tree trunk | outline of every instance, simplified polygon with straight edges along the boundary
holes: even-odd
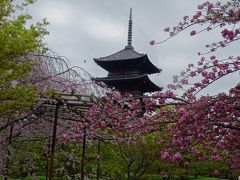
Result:
[[[86,145],[86,131],[84,128],[83,141],[82,153],[81,168],[81,180],[84,180],[84,167],[85,159]]]
[[[13,128],[14,126],[12,121],[10,128],[8,143],[7,150],[7,157],[5,167],[4,176],[4,180],[8,180],[9,167],[10,159],[10,155],[11,155],[10,151],[12,139],[13,132]]]
[[[57,102],[55,110],[54,121],[52,136],[51,148],[50,159],[49,170],[49,174],[48,176],[49,180],[53,180],[53,173],[54,159],[55,147],[56,141],[57,125],[58,117],[58,113],[60,105],[60,102]]]
[[[97,153],[97,178],[96,176],[97,180],[101,179],[100,178],[100,140],[98,140]]]

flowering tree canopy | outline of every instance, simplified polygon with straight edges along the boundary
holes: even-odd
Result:
[[[229,163],[230,170],[235,171],[240,171],[240,117],[240,86],[239,82],[226,92],[222,92],[214,95],[203,95],[199,92],[223,77],[230,77],[234,73],[239,73],[240,67],[240,56],[235,57],[230,55],[223,59],[218,58],[216,54],[218,49],[231,45],[232,42],[239,40],[240,34],[239,22],[240,20],[240,1],[236,0],[230,0],[224,3],[220,2],[212,3],[208,1],[198,6],[196,13],[191,17],[185,16],[182,22],[172,28],[167,28],[163,30],[170,33],[170,37],[162,42],[151,41],[150,45],[160,44],[170,39],[184,30],[190,27],[200,25],[200,27],[207,26],[200,30],[192,30],[189,35],[193,36],[205,31],[210,33],[214,30],[220,29],[222,40],[205,45],[209,50],[205,53],[199,53],[200,57],[196,65],[192,64],[188,65],[187,69],[178,76],[174,76],[174,83],[168,85],[168,95],[171,91],[173,95],[179,89],[184,90],[183,94],[178,96],[186,101],[185,103],[176,105],[176,124],[169,126],[169,131],[172,135],[172,139],[169,143],[169,148],[162,154],[163,158],[171,158],[175,161],[179,161],[185,158],[181,155],[189,151],[192,155],[197,156],[200,160],[209,159],[218,161],[223,160]],[[171,154],[170,149],[173,150],[177,146],[179,152]]]

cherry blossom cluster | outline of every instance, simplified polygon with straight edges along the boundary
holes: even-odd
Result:
[[[223,161],[228,163],[231,171],[240,172],[240,155],[239,151],[240,147],[240,113],[240,84],[238,83],[231,88],[228,92],[222,92],[213,96],[207,95],[200,95],[203,90],[224,77],[230,77],[233,73],[237,74],[240,70],[240,56],[230,56],[224,59],[219,59],[215,53],[217,48],[229,46],[231,42],[239,40],[240,1],[236,0],[230,0],[225,2],[212,3],[208,1],[199,5],[195,14],[191,17],[185,16],[182,22],[172,28],[167,27],[163,30],[170,33],[170,37],[161,42],[150,41],[151,45],[162,43],[168,40],[182,31],[195,25],[207,26],[200,31],[192,30],[189,35],[193,36],[204,31],[209,32],[215,29],[218,29],[223,40],[205,45],[211,50],[206,53],[200,55],[196,65],[190,63],[185,71],[173,77],[173,83],[169,84],[166,92],[176,94],[176,91],[183,90],[182,94],[171,97],[173,105],[172,109],[176,111],[174,119],[172,115],[167,118],[175,120],[176,123],[172,123],[167,126],[168,137],[167,141],[168,146],[162,153],[162,159],[177,162],[187,162],[186,156],[198,157],[198,160],[204,160]],[[163,139],[158,137],[157,143],[163,143]],[[170,99],[168,95],[164,93],[165,97],[165,104],[167,99]],[[219,171],[215,170],[212,174],[219,175]],[[165,114],[170,116],[170,113]],[[163,120],[160,117],[159,121]]]
[[[178,25],[171,28],[169,27],[165,28],[164,31],[169,33],[170,37],[163,41],[157,42],[154,40],[150,41],[150,45],[159,44],[164,42],[186,29],[193,26],[198,24],[205,27],[200,30],[192,30],[190,33],[191,36],[193,36],[204,31],[208,32],[213,30],[217,28],[223,28],[222,33],[223,40],[211,44],[207,44],[206,47],[210,48],[210,52],[214,51],[220,47],[224,47],[230,44],[230,43],[239,39],[239,28],[237,25],[240,20],[240,9],[239,11],[240,2],[237,0],[231,0],[224,3],[223,2],[211,3],[208,1],[198,5],[196,13],[192,17],[184,16],[182,21]]]
[[[189,64],[187,69],[185,70],[187,71],[182,71],[179,76],[174,76],[173,80],[174,84],[169,84],[168,86],[169,90],[174,91],[177,89],[182,89],[186,87],[184,95],[183,93],[183,98],[187,98],[190,101],[194,100],[199,92],[213,83],[218,80],[225,76],[227,76],[237,72],[240,70],[240,57],[231,57],[224,59],[219,59],[214,55],[208,59],[204,57],[200,57],[199,61],[196,63],[198,63],[195,67],[193,64]]]

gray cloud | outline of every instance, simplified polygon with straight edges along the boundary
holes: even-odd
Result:
[[[209,35],[205,33],[193,38],[189,36],[189,31],[184,32],[165,43],[157,46],[150,46],[149,41],[153,39],[162,40],[168,37],[168,34],[163,32],[163,29],[168,26],[172,26],[178,23],[184,15],[188,14],[190,15],[194,13],[197,5],[204,1],[182,0],[153,0],[149,1],[143,0],[85,0],[38,0],[34,5],[29,8],[29,12],[33,15],[35,21],[45,18],[51,23],[48,28],[50,35],[46,37],[46,41],[49,47],[61,55],[68,57],[72,65],[80,66],[88,71],[93,76],[105,76],[106,72],[99,67],[94,63],[93,58],[106,56],[114,53],[124,48],[127,43],[127,28],[128,24],[129,8],[133,7],[133,43],[135,50],[141,53],[147,53],[149,58],[154,64],[163,69],[161,74],[151,76],[151,79],[157,84],[166,88],[167,83],[172,82],[172,76],[182,71],[189,63],[196,62],[198,52],[204,50],[204,45],[208,42],[214,41],[219,35]],[[238,42],[233,47],[226,49],[229,54],[237,53]],[[217,87],[221,89],[221,85]],[[226,54],[226,51],[221,55]]]

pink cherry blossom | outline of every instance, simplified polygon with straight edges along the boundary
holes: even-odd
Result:
[[[163,151],[161,157],[163,160],[166,160],[170,158],[170,154],[169,151]]]
[[[182,154],[180,152],[176,152],[178,153],[174,154],[173,158],[173,162],[174,160],[176,162],[181,160],[182,158]]]

